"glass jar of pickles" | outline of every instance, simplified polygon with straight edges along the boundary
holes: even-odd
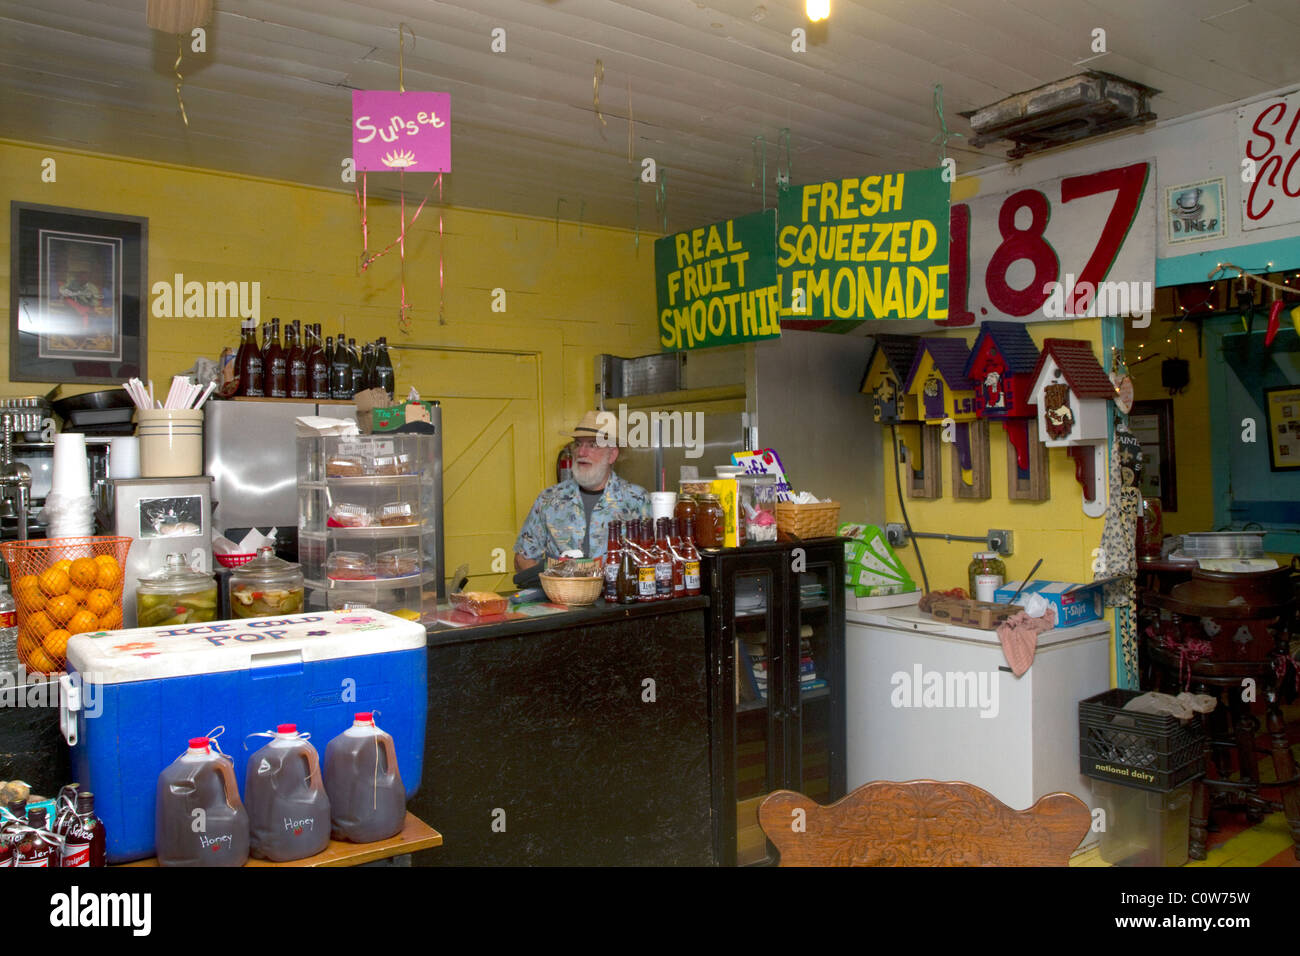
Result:
[[[985,602],[993,602],[996,590],[1005,583],[1006,571],[1005,564],[996,552],[978,552],[973,554],[973,559],[968,568],[968,572],[971,598]]]
[[[229,580],[229,596],[232,615],[236,618],[266,617],[300,613],[304,608],[304,578],[300,564],[285,561],[275,557],[272,546],[266,545],[260,548],[256,558],[233,570]]]
[[[136,592],[136,618],[138,627],[172,626],[213,621],[217,615],[217,584],[213,577],[190,569],[186,556],[179,553],[167,554],[163,570],[138,581]]]

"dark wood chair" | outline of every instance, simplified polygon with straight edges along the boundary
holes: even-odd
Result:
[[[1146,631],[1147,656],[1156,672],[1156,687],[1176,692],[1189,689],[1216,697],[1220,706],[1201,719],[1205,732],[1204,776],[1194,782],[1190,821],[1189,856],[1197,860],[1205,860],[1211,813],[1217,809],[1244,809],[1248,822],[1258,823],[1267,812],[1283,811],[1300,860],[1300,782],[1279,700],[1284,681],[1296,679],[1290,644],[1298,607],[1290,568],[1256,574],[1223,574],[1198,570],[1167,593],[1141,592],[1139,600],[1156,623]],[[1265,751],[1256,746],[1260,723],[1251,708],[1255,701],[1263,702],[1269,746]],[[1258,754],[1271,754],[1275,781],[1261,782]],[[1280,801],[1267,798],[1265,791],[1279,791]],[[1254,683],[1254,695],[1246,695],[1247,681]]]
[[[968,783],[918,780],[903,782],[876,781],[865,784],[835,803],[825,807],[792,790],[772,792],[758,808],[760,826],[779,851],[782,866],[1065,866],[1090,827],[1091,815],[1087,805],[1070,793],[1054,793],[1043,797],[1028,810],[1014,811],[984,790]]]

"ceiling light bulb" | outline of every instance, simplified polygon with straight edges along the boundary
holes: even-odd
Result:
[[[806,13],[809,20],[813,22],[818,22],[827,19],[830,13],[830,0],[806,0]]]

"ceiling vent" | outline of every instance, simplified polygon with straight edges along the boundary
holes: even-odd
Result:
[[[1002,99],[995,104],[960,114],[968,119],[975,134],[971,145],[981,147],[1000,140],[1011,140],[1015,145],[1007,157],[1013,160],[1042,150],[1073,143],[1103,134],[1153,121],[1157,116],[1149,110],[1149,99],[1161,91],[1104,72],[1089,71]]]

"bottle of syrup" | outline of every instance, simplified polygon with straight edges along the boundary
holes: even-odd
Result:
[[[288,375],[286,354],[280,343],[280,326],[278,317],[272,317],[269,347],[265,349],[264,362],[264,374],[267,385],[267,395],[272,398],[288,398]]]
[[[621,535],[621,522],[610,521],[608,528],[607,548],[603,563],[604,585],[603,597],[606,603],[613,604],[618,601],[618,576],[621,559],[621,549],[619,540]]]
[[[59,864],[59,845],[47,837],[47,813],[44,807],[31,809],[28,813],[27,825],[30,829],[23,831],[21,837],[14,850],[15,867],[34,867],[57,868]]]
[[[241,342],[236,358],[236,373],[240,379],[237,395],[249,397],[264,397],[262,354],[257,342],[256,319],[243,319],[241,330]]]
[[[106,839],[103,823],[94,813],[94,794],[87,792],[78,792],[76,799],[76,814],[66,819],[58,834],[65,838],[61,866],[65,868],[100,867],[106,866]]]

